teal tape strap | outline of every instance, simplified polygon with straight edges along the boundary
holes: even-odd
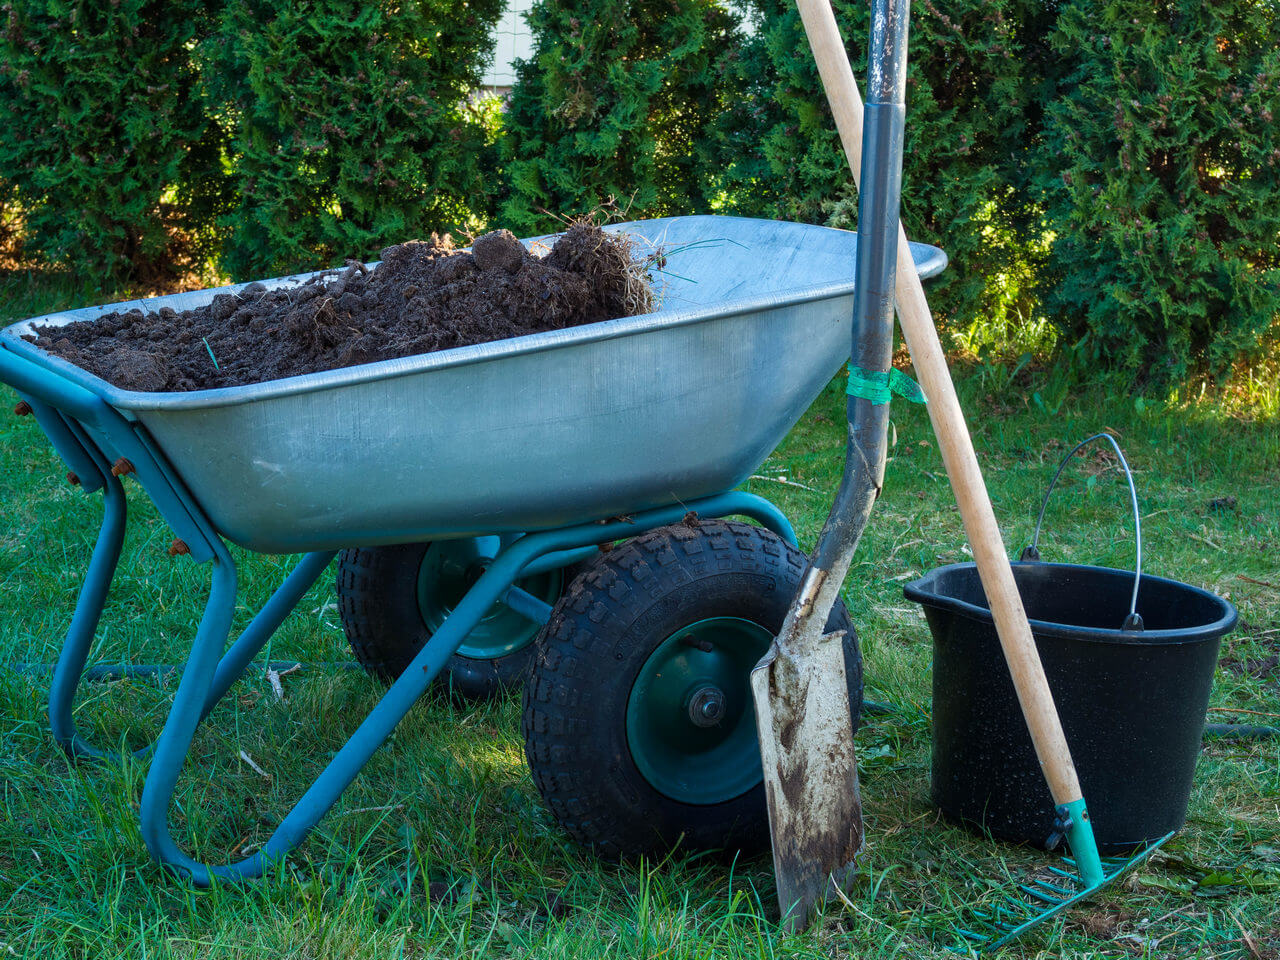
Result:
[[[847,391],[848,395],[864,399],[875,405],[888,403],[894,394],[914,403],[926,403],[926,398],[920,386],[912,379],[895,368],[882,372],[865,370],[850,363]]]

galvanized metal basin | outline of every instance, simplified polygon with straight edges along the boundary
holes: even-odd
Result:
[[[118,388],[20,339],[35,324],[67,324],[125,308],[190,310],[237,286],[58,313],[19,322],[0,332],[5,346],[97,394],[147,432],[222,536],[258,552],[287,552],[552,528],[705,496],[735,487],[759,466],[848,357],[856,234],[795,223],[695,215],[615,225],[671,250],[659,279],[662,307],[649,315],[246,386],[186,393],[138,393]],[[913,255],[923,276],[940,273],[947,261],[939,249],[913,243]],[[297,277],[266,281],[272,287],[300,281]]]

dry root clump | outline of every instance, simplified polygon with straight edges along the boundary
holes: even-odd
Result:
[[[652,258],[639,255],[637,240],[627,234],[609,233],[586,221],[575,221],[555,245],[547,259],[550,263],[581,274],[591,283],[598,308],[603,312],[615,313],[621,317],[653,312],[655,296],[647,267]]]

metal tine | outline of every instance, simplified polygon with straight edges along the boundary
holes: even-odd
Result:
[[[1064,856],[1063,861],[1072,867],[1078,870],[1078,866],[1074,858]],[[1101,859],[1100,861],[1104,867],[1110,866],[1114,867],[1118,864],[1114,859]],[[1118,861],[1119,865],[1126,865],[1131,861],[1124,859]],[[1107,874],[1109,880],[1111,875]],[[1080,885],[1084,885],[1082,880]]]
[[[1071,897],[1064,898],[1054,893],[1047,893],[1029,885],[1019,885],[1021,889],[1031,896],[1047,904],[1055,906],[1065,902]]]
[[[1020,924],[1013,922],[995,919],[988,917],[980,917],[976,916],[972,919],[979,921],[984,926],[988,928],[994,928],[1005,931],[1013,929]],[[991,935],[989,932],[984,934],[978,934],[983,939],[989,939]]]
[[[991,915],[987,914],[981,915],[974,913],[973,920],[983,927],[1003,929],[1007,930],[1017,926],[1020,921],[1019,917],[1011,917],[1007,915]]]
[[[1036,880],[1032,883],[1037,887],[1063,899],[1070,899],[1076,895],[1075,889],[1065,889],[1061,887],[1053,885],[1041,880]]]
[[[1058,867],[1045,865],[1045,869],[1055,882],[1032,878],[1025,884],[1018,884],[1017,889],[1031,898],[1019,900],[1005,893],[984,911],[970,910],[968,914],[972,923],[989,932],[984,936],[969,930],[958,931],[981,952],[1007,944],[1030,928],[1057,915],[1071,903],[1092,892],[1092,887],[1077,874]],[[1147,856],[1161,844],[1156,843],[1132,859],[1116,858],[1103,858],[1104,883],[1110,883]],[[1075,858],[1063,857],[1064,866],[1076,868]]]
[[[1011,922],[1015,926],[1025,922],[1028,912],[1028,904],[1024,901],[1010,899],[1011,908],[1007,907],[994,919],[997,925]]]
[[[989,911],[971,910],[970,915],[979,923],[1005,931],[1010,931],[1025,923],[1028,907],[1027,903],[1005,894],[1003,903],[997,903]],[[1056,905],[1064,901],[1055,900],[1049,901],[1042,895],[1030,889],[1026,891]],[[990,939],[990,935],[982,935],[982,939]]]

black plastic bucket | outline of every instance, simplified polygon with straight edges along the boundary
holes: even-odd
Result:
[[[1140,634],[1116,628],[1128,612],[1134,572],[1097,567],[1032,562],[1013,564],[1014,574],[1089,807],[1097,841],[1105,853],[1127,850],[1181,828],[1185,818],[1221,637],[1234,626],[1237,614],[1229,602],[1185,583],[1144,575],[1137,602],[1147,627]],[[974,564],[943,566],[905,588],[907,598],[922,603],[934,640],[932,799],[947,816],[979,826],[998,838],[1044,845],[1052,831],[1055,808],[1037,761]]]
[[[1182,582],[1103,567],[1020,561],[1012,568],[1089,808],[1097,841],[1105,853],[1126,851],[1180,828],[1184,824],[1221,638],[1236,624],[1237,612],[1228,601]],[[946,816],[984,829],[999,838],[1045,846],[1053,833],[1054,807],[1018,702],[975,564],[942,566],[905,587],[905,597],[922,605],[933,637],[932,798]],[[1023,556],[1038,557],[1034,542]]]

